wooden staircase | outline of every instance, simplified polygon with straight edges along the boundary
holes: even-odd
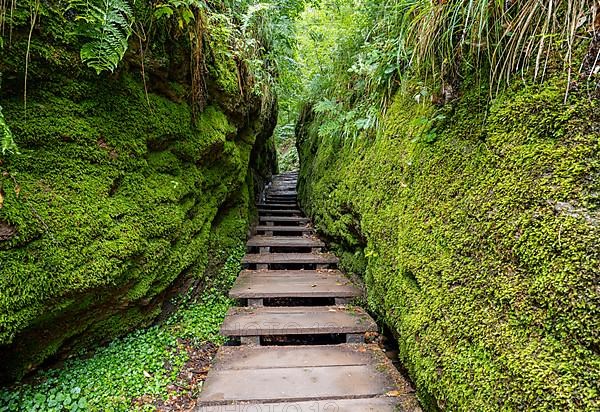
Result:
[[[377,345],[365,344],[365,334],[377,332],[377,325],[363,309],[348,304],[362,293],[337,268],[338,258],[323,251],[325,244],[318,238],[298,207],[296,189],[297,173],[288,173],[274,177],[262,202],[258,204],[259,222],[247,244],[248,253],[243,260],[246,269],[241,272],[229,294],[243,305],[230,309],[220,331],[240,345],[221,347],[200,395],[200,411],[312,412],[421,411],[408,385]]]

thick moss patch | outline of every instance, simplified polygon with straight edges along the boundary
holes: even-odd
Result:
[[[246,134],[246,128],[261,131],[260,125],[235,126],[217,106],[209,106],[193,124],[189,107],[155,94],[149,94],[149,108],[142,84],[125,75],[121,79],[76,80],[65,91],[55,83],[41,84],[29,93],[27,114],[19,97],[3,100],[4,111],[19,142],[21,154],[3,161],[0,186],[5,198],[0,220],[16,230],[15,235],[0,242],[2,273],[0,277],[0,340],[3,362],[11,371],[20,370],[24,364],[37,365],[65,344],[76,345],[68,340],[85,333],[106,339],[154,319],[162,293],[180,276],[201,277],[207,267],[210,233],[216,219],[246,185],[253,145],[236,136]],[[231,234],[238,239],[245,234],[248,217],[247,213],[235,222],[242,230]],[[248,209],[249,200],[246,194],[243,205]]]
[[[566,106],[562,104],[565,85],[561,80],[550,80],[542,85],[514,87],[487,105],[486,88],[467,86],[465,95],[452,105],[441,108],[415,102],[410,85],[398,93],[385,118],[384,130],[375,138],[365,138],[348,145],[318,134],[319,124],[308,115],[300,128],[301,198],[320,230],[333,239],[345,253],[347,265],[361,271],[363,253],[366,259],[365,279],[369,290],[369,304],[396,333],[402,359],[413,377],[425,406],[451,410],[594,410],[600,406],[597,378],[600,368],[599,334],[600,298],[597,286],[600,257],[599,165],[598,102],[573,92]]]

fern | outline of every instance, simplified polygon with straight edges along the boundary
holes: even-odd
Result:
[[[78,34],[90,40],[81,47],[80,54],[82,61],[95,70],[98,74],[106,70],[113,72],[121,61],[128,47],[128,40],[132,32],[133,10],[126,0],[71,0],[68,9],[74,10],[78,15],[76,19],[82,23],[78,30]]]
[[[0,135],[1,149],[3,156],[7,153],[18,153],[17,147],[14,141],[12,133],[10,129],[6,123],[4,117],[2,113],[2,108],[0,105]]]

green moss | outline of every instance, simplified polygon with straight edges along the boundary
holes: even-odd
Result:
[[[181,276],[202,276],[208,264],[208,250],[214,221],[229,205],[227,200],[246,187],[252,145],[234,139],[238,131],[217,106],[209,106],[193,125],[188,106],[151,93],[149,110],[142,84],[130,76],[125,76],[120,79],[84,80],[76,79],[66,88],[59,87],[63,79],[39,83],[29,91],[27,116],[19,97],[8,95],[3,100],[4,111],[23,154],[3,160],[0,186],[5,194],[4,206],[0,211],[0,220],[17,229],[15,237],[0,243],[0,257],[3,262],[0,279],[0,343],[8,373],[22,372],[24,366],[37,364],[57,350],[65,341],[86,333],[94,338],[108,339],[156,317],[156,310],[134,311],[127,306],[144,305],[159,295]],[[229,234],[238,240],[246,235],[247,214],[242,214],[234,223],[244,228]],[[86,302],[81,308],[66,305],[74,296]],[[71,320],[62,330],[51,326],[62,318]],[[42,343],[36,332],[39,328],[51,330]],[[24,340],[32,340],[32,345],[21,346],[18,357],[13,352]],[[108,318],[102,313],[119,307],[123,309]],[[136,316],[124,315],[127,310]]]
[[[239,95],[242,91],[240,87],[241,82],[240,75],[236,61],[231,51],[230,44],[232,34],[225,22],[215,16],[209,20],[209,29],[211,36],[207,46],[210,51],[210,58],[208,68],[209,73],[212,79],[215,79],[215,83],[220,91],[228,95],[233,96]]]
[[[141,68],[136,44],[130,47],[116,73],[98,76],[79,61],[82,39],[77,34],[80,21],[61,2],[25,0],[17,3],[10,17],[11,40],[0,51],[1,100],[5,119],[13,133],[21,154],[0,159],[0,229],[10,234],[0,236],[0,358],[0,382],[17,377],[59,352],[104,341],[154,321],[174,286],[215,283],[226,256],[246,236],[256,176],[267,176],[274,167],[272,128],[273,106],[254,98],[251,85],[241,82],[232,44],[239,33],[227,13],[207,12],[203,52],[208,71],[202,78],[207,83],[206,108],[195,114],[187,103],[190,89],[189,38],[169,24],[149,22],[152,6],[140,3],[134,5],[139,24],[155,27],[145,46],[144,63]],[[23,64],[28,51],[27,102],[25,111]],[[31,11],[39,9],[36,27],[30,32]]]
[[[339,149],[317,133],[318,123],[306,124],[300,137],[301,175],[301,196],[318,228],[353,254],[364,237],[369,305],[391,326],[398,338],[401,358],[413,377],[425,407],[452,410],[593,410],[600,407],[600,396],[594,375],[600,371],[600,356],[597,348],[600,312],[596,287],[600,245],[598,197],[599,188],[600,141],[594,127],[599,123],[597,103],[573,91],[566,107],[562,103],[566,84],[559,78],[538,85],[519,86],[503,93],[488,106],[484,86],[466,85],[460,100],[442,109],[446,119],[440,125],[429,122],[440,114],[439,108],[415,102],[409,85],[398,93],[387,114],[383,131],[374,139],[362,139]],[[430,127],[435,127],[436,141],[427,144]]]

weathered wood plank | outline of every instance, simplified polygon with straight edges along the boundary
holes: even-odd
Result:
[[[277,209],[261,208],[257,210],[259,214],[264,216],[271,215],[282,215],[286,216],[293,215],[300,215],[303,213],[299,210],[294,208],[286,209]]]
[[[221,328],[221,333],[226,336],[238,337],[243,336],[265,336],[319,334],[356,334],[377,331],[377,326],[373,319],[361,309],[353,307],[326,306],[324,307],[242,307],[231,308],[228,312]]]
[[[307,270],[305,271],[242,271],[229,293],[230,297],[239,299],[272,298],[280,298],[284,297],[297,298],[351,298],[361,296],[361,291],[357,288],[339,271],[315,271]]]
[[[399,398],[381,397],[375,398],[347,399],[311,400],[312,401],[290,402],[268,403],[240,403],[225,405],[201,406],[197,412],[410,412],[414,412],[414,409],[403,409]]]
[[[201,405],[224,404],[235,401],[244,402],[283,402],[336,399],[350,399],[357,400],[372,397],[377,397],[398,389],[392,367],[382,354],[380,349],[371,345],[337,345],[335,346],[303,347],[225,347],[220,349],[214,363],[214,367],[205,383],[201,396]],[[354,412],[358,409],[350,409]]]
[[[258,205],[257,203],[257,208],[262,209],[283,209],[281,210],[295,209],[297,205],[293,205],[288,203],[259,203]]]
[[[260,222],[290,222],[307,223],[311,220],[305,217],[287,216],[260,216],[259,219]]]
[[[270,253],[268,254],[248,254],[244,257],[242,262],[248,264],[278,264],[282,263],[305,264],[336,264],[340,261],[336,256],[328,254],[302,253]]]
[[[269,231],[276,232],[298,232],[309,233],[314,232],[312,228],[308,226],[271,226],[259,225],[254,227],[254,231],[259,232]]]
[[[317,247],[323,247],[326,245],[319,238],[300,237],[295,236],[293,237],[285,237],[281,236],[277,237],[263,236],[253,236],[247,241],[247,246],[252,247],[304,247],[308,248]]]

